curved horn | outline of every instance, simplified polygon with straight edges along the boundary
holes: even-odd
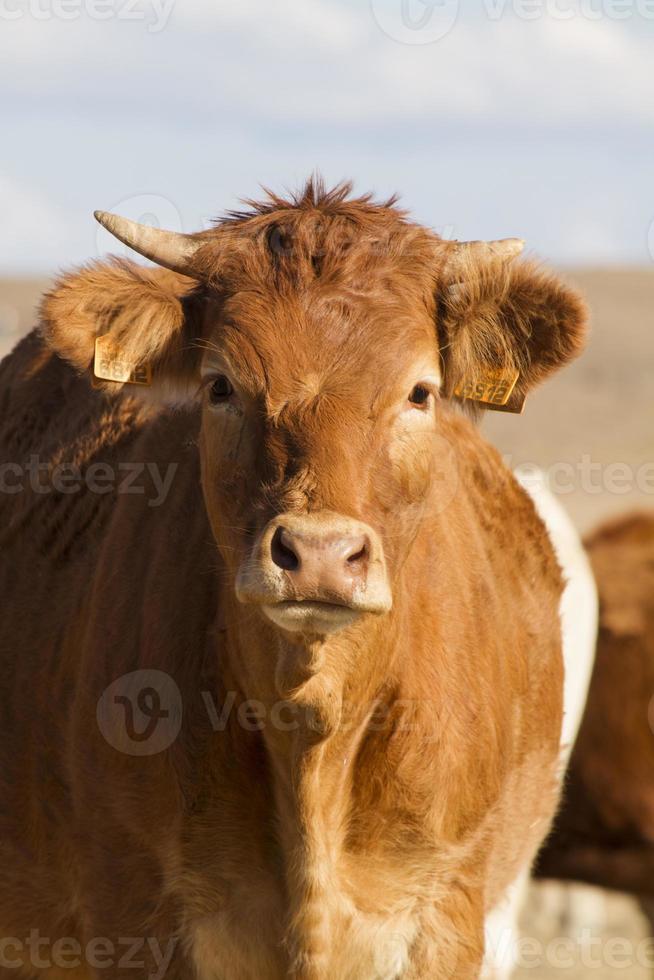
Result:
[[[161,266],[190,277],[194,276],[192,259],[203,242],[194,236],[151,227],[121,216],[102,211],[94,211],[94,217],[103,227],[119,240],[143,256]]]
[[[517,238],[506,238],[506,239],[491,241],[469,241],[455,242],[455,253],[470,252],[481,254],[489,253],[495,256],[504,257],[508,259],[512,258],[520,254],[524,248],[525,243],[524,240]]]

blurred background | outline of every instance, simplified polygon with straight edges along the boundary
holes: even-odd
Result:
[[[350,175],[359,187],[385,194],[398,190],[417,218],[456,238],[522,236],[541,255],[563,264],[649,264],[649,224],[654,215],[652,160],[654,145],[654,1],[638,0],[288,0],[0,0],[0,87],[3,115],[0,270],[29,275],[86,259],[100,247],[90,215],[94,208],[148,212],[191,231],[263,184],[296,186],[317,166],[331,182]]]
[[[561,496],[582,531],[630,507],[654,507],[654,275],[654,0],[191,0],[0,0],[0,355],[33,325],[37,298],[54,272],[121,247],[93,222],[96,207],[176,230],[196,231],[243,197],[258,195],[260,185],[294,189],[316,168],[331,182],[353,177],[357,189],[384,196],[397,191],[414,216],[448,238],[524,237],[528,250],[556,266],[585,293],[592,310],[593,333],[587,355],[529,400],[523,416],[489,415],[485,429],[515,467],[544,466],[552,489]],[[572,937],[571,952],[554,966],[525,967],[520,976],[614,977],[643,978],[650,975],[634,953],[647,927],[632,899],[564,885],[535,886],[526,931],[546,944],[562,936]],[[631,961],[610,960],[606,945],[613,936],[632,942]],[[588,927],[604,940],[599,962],[588,966]]]

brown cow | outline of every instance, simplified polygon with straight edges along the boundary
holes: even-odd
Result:
[[[532,859],[557,805],[562,688],[559,566],[532,501],[458,407],[454,389],[487,390],[489,368],[515,399],[580,351],[586,312],[575,294],[532,264],[512,261],[519,244],[450,243],[411,223],[390,203],[384,206],[312,183],[295,201],[272,199],[197,235],[173,235],[100,214],[113,233],[170,271],[147,270],[125,261],[98,263],[63,278],[42,304],[42,336],[32,333],[3,364],[0,375],[2,471],[6,492],[1,497],[2,812],[0,816],[0,977],[167,977],[176,980],[433,980],[480,976],[485,918]],[[90,385],[95,338],[101,338],[97,374],[153,384]]]
[[[539,859],[539,875],[575,880],[633,893],[641,898],[654,926],[654,514],[630,514],[601,526],[586,542],[598,586],[600,598],[600,628],[596,660],[587,705],[571,759],[564,802],[553,833]]]

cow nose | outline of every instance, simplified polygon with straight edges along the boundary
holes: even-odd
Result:
[[[336,534],[328,532],[301,533],[279,525],[270,541],[271,557],[274,564],[285,571],[298,592],[328,592],[348,594],[356,585],[365,583],[370,553],[370,544],[366,534]]]
[[[235,582],[236,595],[240,602],[258,605],[266,618],[286,631],[316,635],[333,633],[353,623],[364,613],[383,614],[391,610],[392,598],[382,542],[374,528],[368,524],[329,510],[308,514],[285,513],[277,516],[266,525],[255,541],[251,552],[240,565]]]

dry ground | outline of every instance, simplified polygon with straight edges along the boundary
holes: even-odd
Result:
[[[0,279],[0,357],[4,356],[21,336],[31,328],[35,319],[35,308],[41,294],[48,284],[48,280],[16,279]]]
[[[552,882],[532,884],[527,908],[522,920],[521,961],[513,980],[617,980],[650,980],[654,974],[654,940],[650,938],[652,931],[638,904],[632,897],[586,886]]]
[[[601,519],[633,507],[654,508],[654,271],[650,270],[579,270],[567,275],[585,294],[591,306],[593,329],[588,351],[579,361],[531,397],[522,416],[489,413],[484,425],[487,436],[517,465],[535,463],[548,470],[554,490],[560,494],[578,526],[585,532]],[[533,941],[523,947],[523,965],[515,980],[576,980],[620,978],[624,980],[649,980],[654,974],[638,962],[654,961],[654,950],[642,944],[650,931],[634,899],[577,886],[554,884],[534,885],[523,924],[524,933]],[[32,326],[34,305],[45,282],[0,280],[0,356],[7,352],[19,336]]]

